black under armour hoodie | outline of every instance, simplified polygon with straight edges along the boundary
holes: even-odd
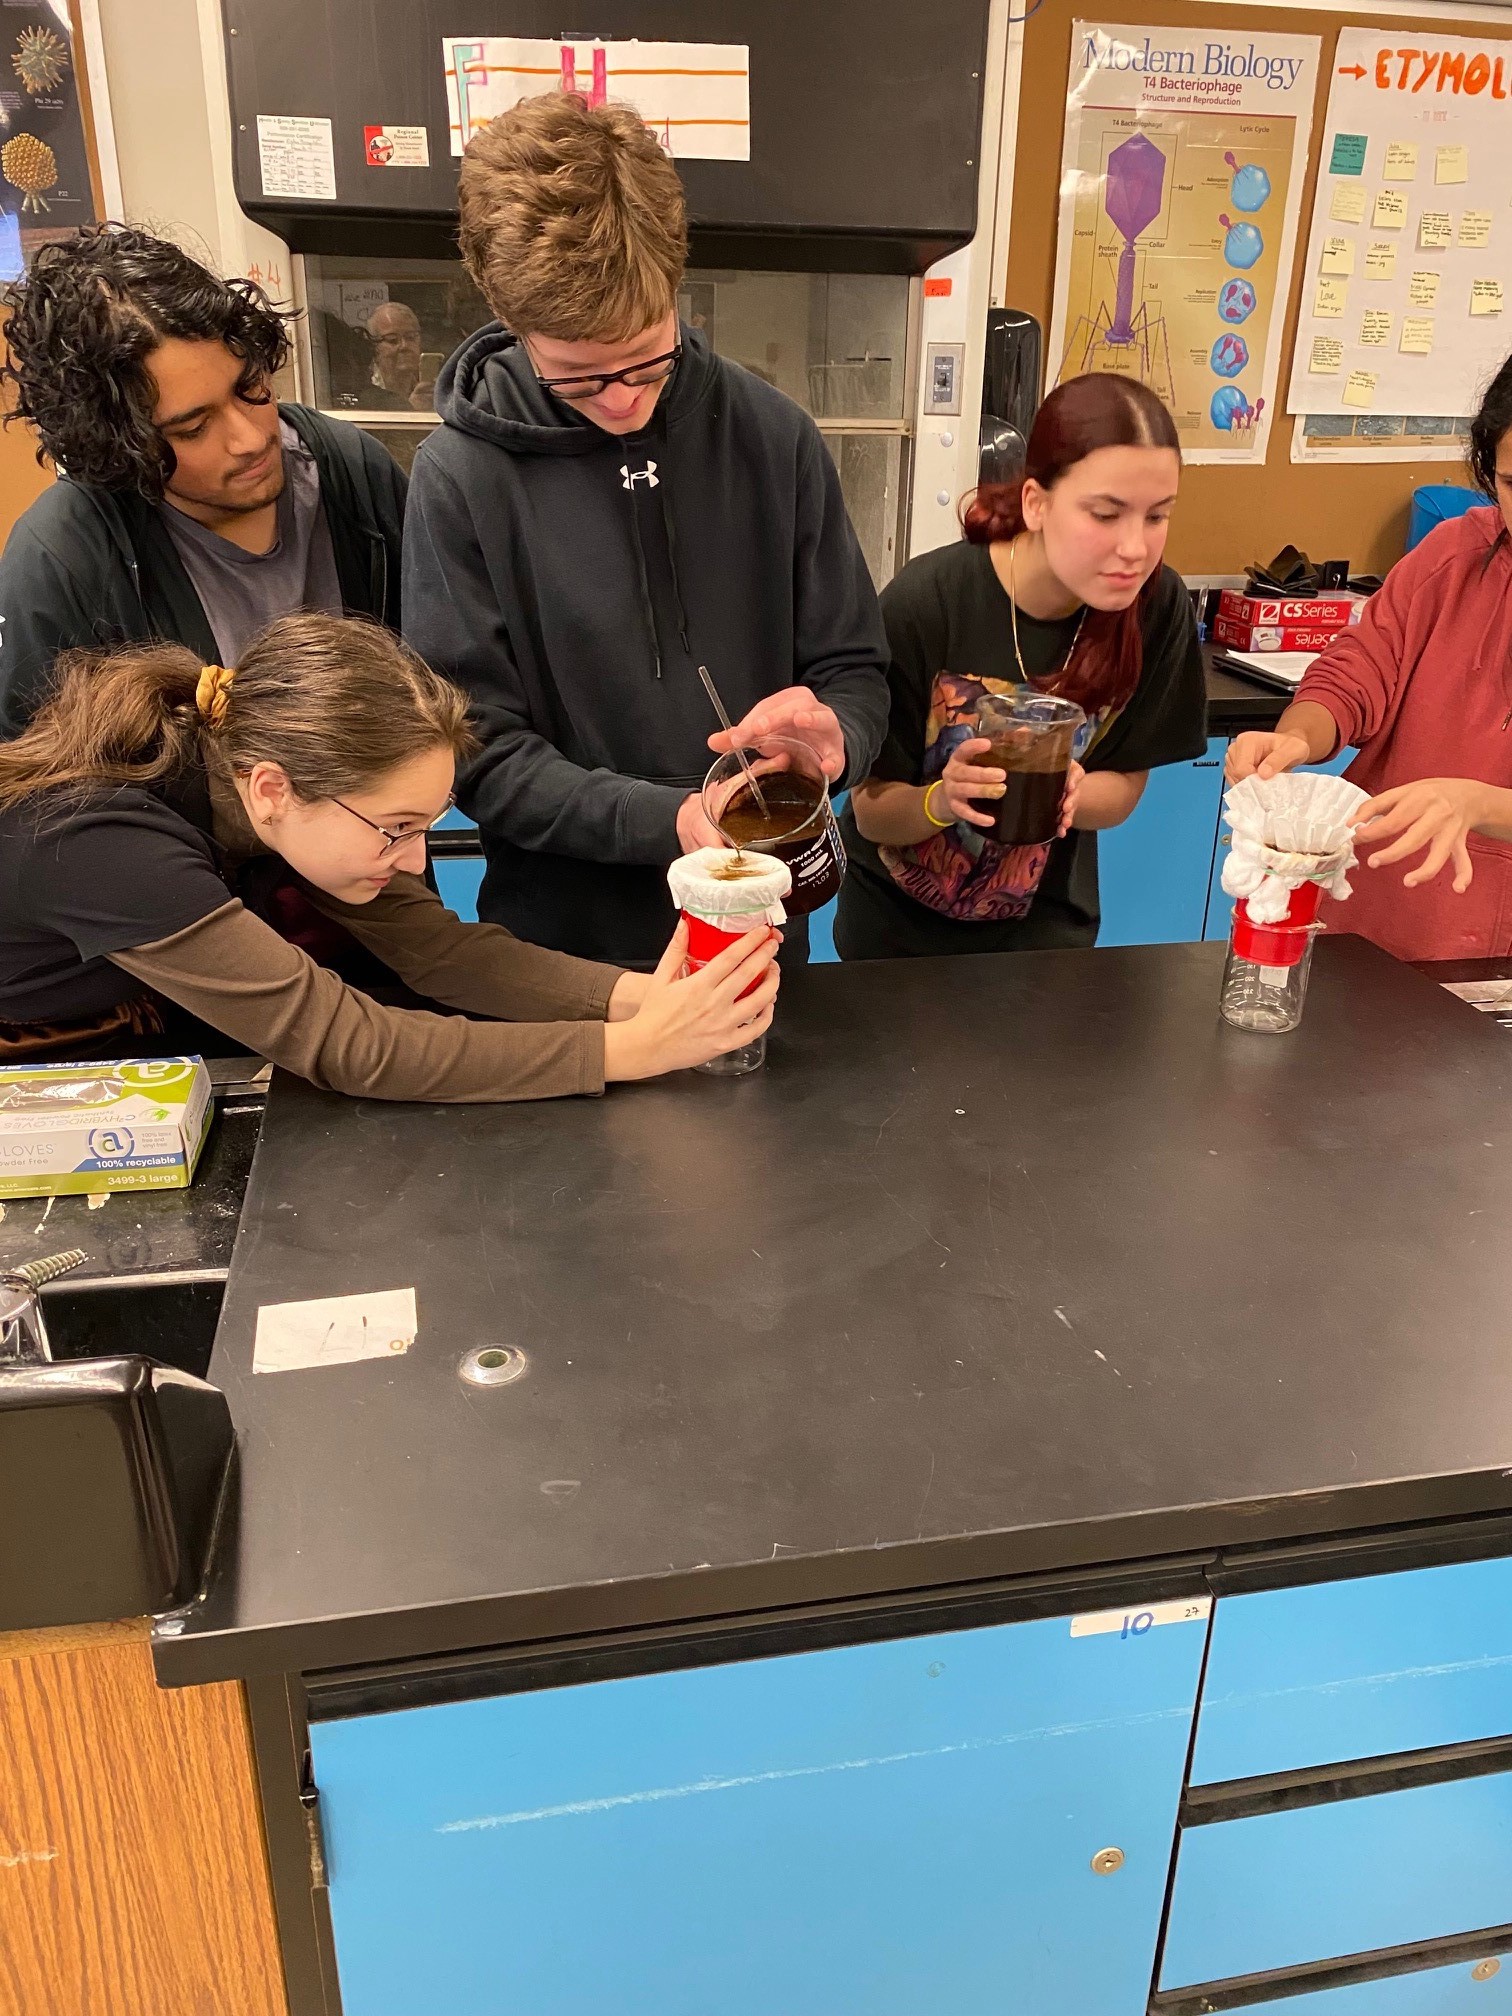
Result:
[[[412,471],[404,539],[404,633],[422,657],[470,693],[485,746],[460,780],[460,804],[477,821],[488,863],[478,911],[532,941],[589,957],[642,966],[660,956],[674,922],[664,869],[677,854],[676,811],[712,762],[706,740],[719,726],[696,673],[706,663],[733,720],[782,687],[807,684],[840,716],[846,739],[846,784],[865,777],[882,742],[888,713],[885,640],[870,575],[846,512],[835,467],[812,420],[788,397],[712,353],[701,334],[682,328],[683,355],[646,428],[633,436],[609,435],[543,390],[519,342],[495,323],[469,339],[445,366],[436,389],[442,425],[421,447]]]

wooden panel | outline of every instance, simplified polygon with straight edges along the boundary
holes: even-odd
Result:
[[[1025,28],[1021,102],[1007,281],[1009,304],[1040,317],[1048,338],[1051,317],[1062,140],[1073,19],[1136,20],[1140,26],[1260,30],[1320,36],[1321,60],[1307,177],[1300,196],[1302,220],[1290,280],[1277,385],[1278,412],[1264,466],[1191,468],[1184,477],[1167,558],[1189,575],[1238,571],[1251,559],[1267,559],[1290,539],[1318,560],[1349,557],[1357,568],[1383,572],[1404,550],[1411,491],[1420,483],[1462,480],[1463,472],[1454,462],[1324,466],[1290,463],[1293,422],[1284,408],[1335,42],[1341,28],[1366,22],[1368,9],[1353,17],[1290,8],[1236,12],[1183,0],[1141,0],[1137,9],[1103,8],[1079,0],[1044,0]],[[1394,22],[1405,37],[1416,27],[1435,34],[1472,32],[1483,39],[1512,40],[1512,27],[1460,24],[1447,15]]]
[[[242,1693],[236,1684],[164,1691],[155,1686],[145,1624],[0,1637],[0,2007],[7,2016],[287,2016]]]
[[[28,507],[54,480],[51,465],[39,466],[35,458],[36,435],[28,425],[18,423],[0,428],[0,546],[4,543],[16,521]]]

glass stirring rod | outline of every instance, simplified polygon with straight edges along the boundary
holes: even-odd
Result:
[[[706,665],[700,664],[697,671],[725,731],[734,737],[733,724],[718,694]],[[734,752],[763,816],[769,816],[769,808],[744,751],[736,745]]]

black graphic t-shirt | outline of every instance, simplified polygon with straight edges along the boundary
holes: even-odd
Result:
[[[1093,945],[1099,921],[1096,833],[1075,831],[1045,848],[976,848],[973,829],[955,829],[916,848],[881,850],[861,836],[848,803],[841,821],[850,867],[840,898],[834,938],[842,957],[856,959]],[[881,597],[891,657],[889,730],[871,775],[918,786],[940,774],[952,744],[966,738],[965,727],[983,690],[1005,690],[1018,680],[1009,601],[986,548],[963,542],[915,558],[892,582]],[[1088,771],[1136,772],[1200,757],[1206,749],[1206,694],[1200,649],[1189,596],[1175,571],[1164,567],[1143,607],[1144,659],[1140,682],[1124,710],[1092,719],[1077,758]],[[1047,623],[1018,611],[1018,634],[1026,672],[1040,678],[1063,662],[1077,630],[1077,614]]]

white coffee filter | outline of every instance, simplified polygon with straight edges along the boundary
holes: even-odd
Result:
[[[679,909],[727,929],[744,932],[762,923],[780,925],[787,919],[782,899],[790,893],[792,880],[789,865],[778,859],[750,850],[704,848],[676,859],[666,872],[673,899]],[[727,878],[713,871],[730,869],[734,865],[746,872]]]
[[[1291,891],[1312,880],[1338,900],[1350,896],[1347,873],[1355,864],[1355,831],[1348,818],[1369,794],[1342,777],[1287,772],[1269,780],[1249,776],[1225,794],[1224,813],[1234,838],[1220,878],[1226,894],[1245,899],[1250,917],[1257,923],[1275,923],[1285,916]]]

